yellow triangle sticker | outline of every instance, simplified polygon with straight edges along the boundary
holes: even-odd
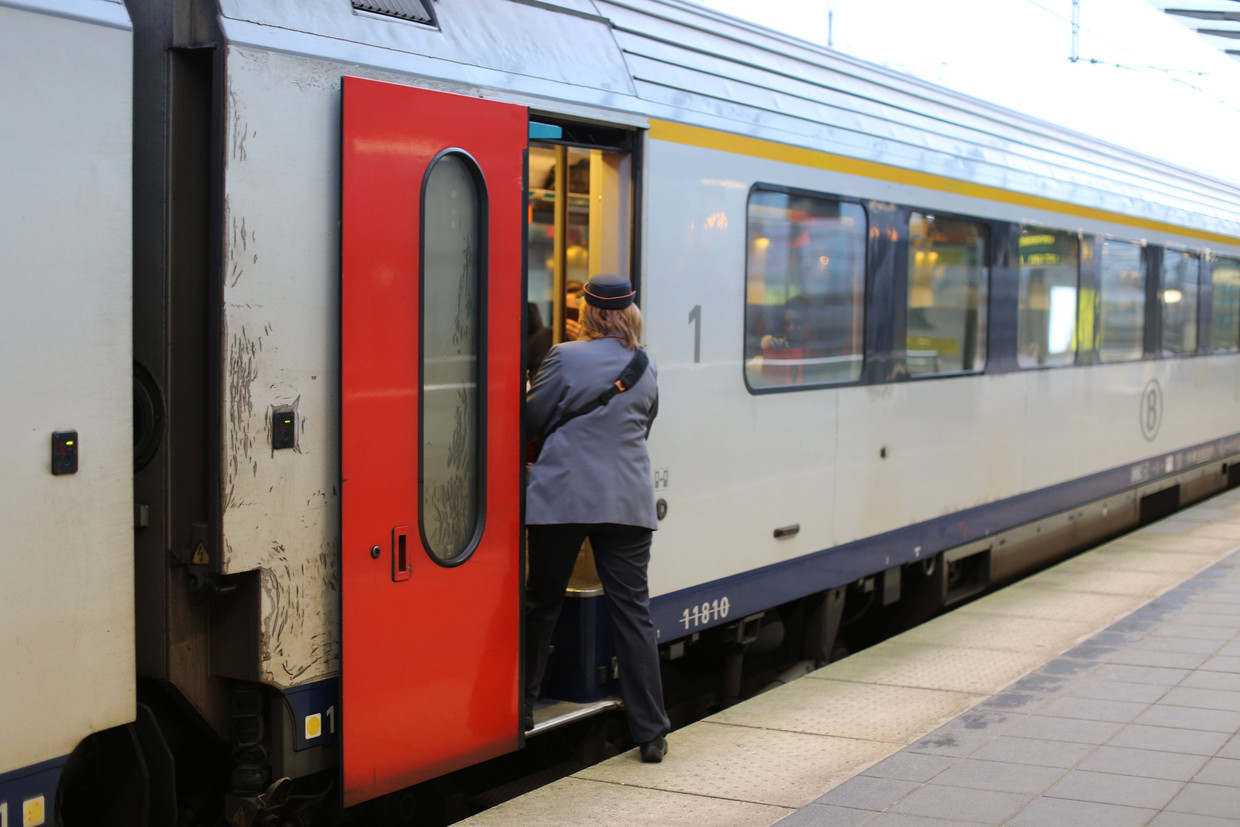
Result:
[[[192,558],[192,564],[197,565],[208,565],[210,562],[210,558],[208,552],[203,544],[199,544],[194,551]]]

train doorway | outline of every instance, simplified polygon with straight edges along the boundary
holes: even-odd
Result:
[[[539,115],[533,115],[528,167],[527,266],[528,337],[527,366],[532,378],[549,346],[576,338],[582,286],[592,277],[603,272],[623,275],[636,282],[636,203],[637,132],[572,122],[543,123]],[[536,733],[568,720],[613,706],[617,687],[601,585],[587,541],[578,558],[557,627],[540,698],[533,710]]]
[[[342,583],[342,696],[340,721],[306,721],[306,727],[340,727],[343,802],[349,806],[515,749],[522,738],[518,712],[521,586],[520,501],[520,410],[523,376],[519,347],[523,302],[521,285],[528,115],[525,107],[348,77],[343,86],[341,352]]]

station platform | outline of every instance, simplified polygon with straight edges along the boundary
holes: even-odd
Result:
[[[748,826],[1001,824],[1022,825],[1240,825],[1240,553],[1240,490],[1236,488],[1170,516],[670,735],[670,752],[662,764],[642,765],[634,749],[461,822],[476,827],[538,823],[558,825],[725,825]]]

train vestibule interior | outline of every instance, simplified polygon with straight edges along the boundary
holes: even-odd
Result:
[[[613,273],[632,278],[633,168],[631,153],[623,148],[580,147],[562,143],[553,144],[530,142],[528,169],[528,301],[537,311],[537,321],[552,328],[557,343],[568,338],[563,321],[575,319],[578,308],[565,303],[566,290],[583,284],[595,273]]]

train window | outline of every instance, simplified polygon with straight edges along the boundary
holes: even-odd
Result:
[[[977,223],[913,212],[909,222],[909,276],[906,366],[911,375],[980,370],[985,363],[985,312],[988,281],[985,227]]]
[[[1212,320],[1211,345],[1213,350],[1240,350],[1240,259],[1220,257],[1214,261],[1212,279],[1213,291],[1211,305]]]
[[[1022,228],[1020,242],[1018,341],[1018,362],[1021,367],[1033,367],[1072,364],[1075,358],[1077,305],[1079,274],[1080,244],[1076,235],[1056,230],[1036,228]]]
[[[1102,361],[1139,360],[1143,356],[1144,340],[1146,263],[1143,247],[1131,243],[1104,241],[1101,246],[1098,295],[1098,354]]]
[[[1168,355],[1196,353],[1197,349],[1198,329],[1197,325],[1200,260],[1197,256],[1172,250],[1164,250],[1163,278],[1160,299],[1162,314],[1162,334],[1161,351]]]
[[[480,364],[483,297],[481,262],[485,260],[484,192],[476,164],[464,154],[450,151],[434,159],[423,184],[422,231],[420,418],[420,525],[425,547],[436,561],[451,565],[463,561],[474,547],[481,521]]]
[[[819,196],[754,189],[748,203],[745,368],[746,381],[753,390],[857,380],[861,373],[863,357],[863,325],[867,223],[865,210],[860,204]]]

